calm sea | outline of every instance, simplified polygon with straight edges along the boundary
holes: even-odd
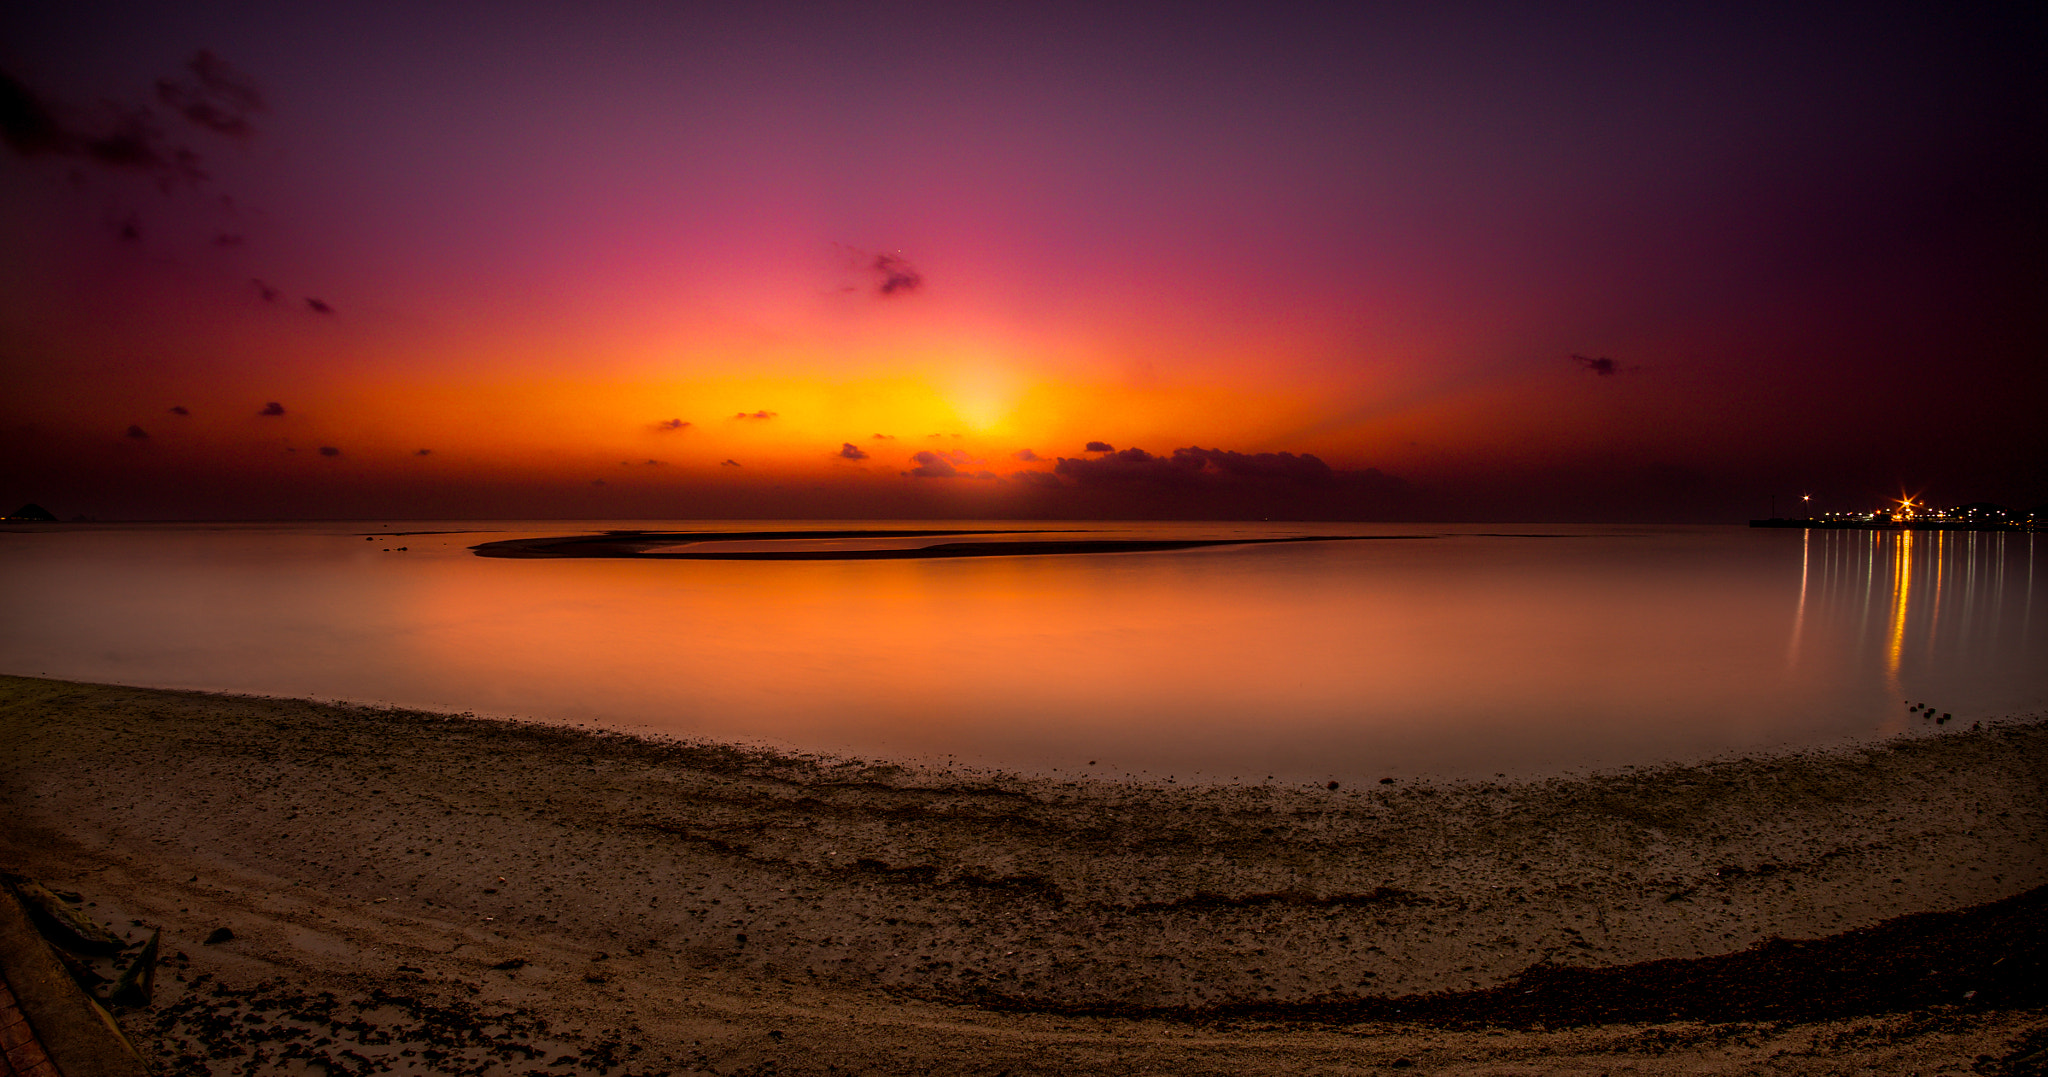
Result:
[[[1376,535],[1368,541],[1057,556],[809,562],[482,559],[468,552],[476,542],[617,527],[693,530],[930,527],[931,523],[631,522],[16,527],[0,533],[0,672],[129,684],[388,703],[850,754],[1161,780],[1374,780],[1380,777],[1528,775],[1856,740],[1933,727],[1904,705],[1924,701],[1964,722],[2048,711],[2048,551],[2032,535],[1765,531],[1737,527],[1031,524],[1092,532],[1088,537]]]

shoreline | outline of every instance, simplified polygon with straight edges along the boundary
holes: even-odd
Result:
[[[629,1043],[675,1070],[883,1068],[920,1057],[944,1071],[1043,1072],[1105,1067],[1190,1072],[1317,1071],[1348,1052],[1410,1059],[1424,1072],[1462,1072],[1430,1040],[1505,1061],[1603,1051],[1654,1014],[1591,1007],[1582,985],[1661,962],[1693,981],[1722,966],[1714,999],[1827,954],[1899,955],[1910,931],[1947,978],[1900,974],[1913,990],[1861,1006],[1749,1010],[1681,1005],[1656,1021],[1691,1038],[1668,1062],[1803,1036],[1843,1023],[1894,1030],[1866,1045],[1886,1057],[1939,1057],[1966,1038],[1994,1057],[2044,1023],[2040,998],[2009,992],[1981,954],[1984,939],[2040,938],[2041,902],[1984,910],[2048,886],[2048,726],[2035,719],[1844,748],[1541,780],[1331,789],[1137,784],[895,766],[459,716],[0,677],[0,864],[83,894],[103,919],[163,926],[166,952],[185,955],[153,1007],[125,1019],[162,1053],[204,1052],[208,1029],[261,1003],[276,1015],[300,1006],[277,980],[356,997],[409,998],[410,1014],[482,1007],[543,1022],[564,1044]],[[1520,1015],[1475,1000],[1514,991],[1537,994]],[[1837,941],[1773,951],[1770,938]],[[235,941],[203,943],[218,926]]]

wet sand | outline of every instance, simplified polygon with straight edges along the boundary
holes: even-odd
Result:
[[[1083,782],[814,758],[433,714],[0,677],[0,864],[79,895],[90,913],[140,939],[160,925],[168,961],[153,1004],[123,1022],[173,1072],[413,1072],[1462,1073],[1818,1073],[1996,1068],[2047,1045],[2048,724],[2018,721],[1831,752],[1759,757],[1547,781],[1350,787]]]

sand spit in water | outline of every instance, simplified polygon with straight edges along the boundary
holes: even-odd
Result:
[[[1054,780],[869,764],[410,712],[0,677],[0,864],[83,896],[91,913],[141,939],[160,925],[167,962],[153,1006],[124,1020],[173,1072],[527,1072],[1347,1073],[1800,1073],[2018,1071],[2048,1039],[2042,968],[2048,847],[2048,724],[2022,721],[1856,749],[1501,784],[1187,787]]]
[[[784,561],[849,560],[909,560],[972,557],[1066,555],[1173,551],[1212,547],[1413,538],[1417,536],[1301,536],[1276,538],[1144,539],[1004,539],[885,548],[725,550],[697,547],[701,544],[734,541],[791,542],[833,539],[913,539],[926,537],[1036,534],[1040,532],[911,530],[859,531],[709,532],[702,533],[617,531],[600,534],[498,540],[470,547],[477,556],[504,558],[599,558]]]

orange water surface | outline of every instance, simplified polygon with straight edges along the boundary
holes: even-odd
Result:
[[[888,758],[1164,780],[1372,780],[1379,777],[1527,775],[1793,746],[1827,745],[1934,727],[1905,705],[1923,701],[1968,722],[2048,711],[2048,577],[2031,534],[1766,531],[1735,527],[1636,527],[1218,524],[1029,524],[1105,537],[1377,536],[1374,541],[1214,547],[1164,552],[877,561],[512,560],[474,557],[477,542],[620,527],[721,531],[935,526],[939,524],[708,522],[63,526],[0,533],[0,576],[14,612],[0,626],[0,672],[133,684],[393,703]]]

